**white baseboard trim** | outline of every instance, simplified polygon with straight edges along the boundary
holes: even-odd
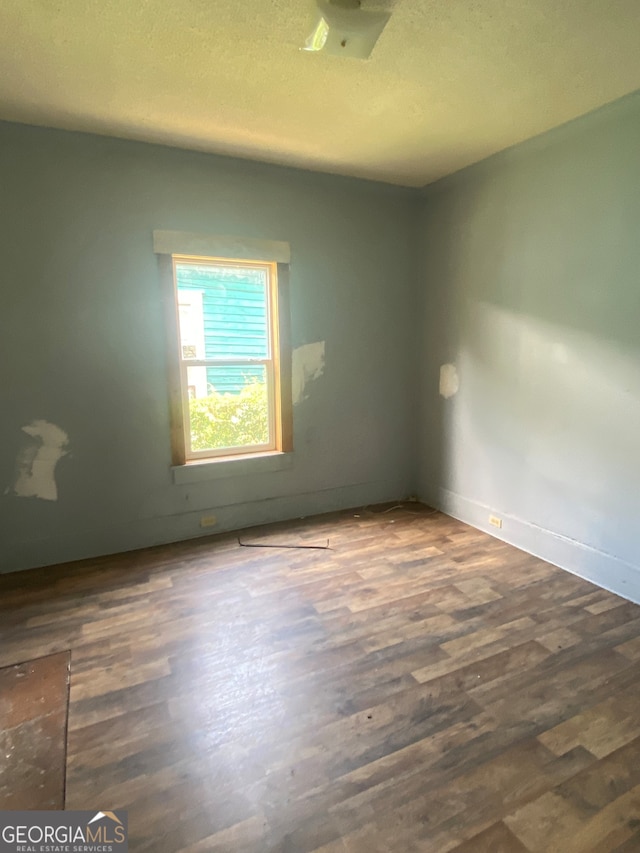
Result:
[[[424,501],[445,513],[514,546],[640,605],[640,567],[628,563],[615,556],[531,523],[504,513],[494,506],[490,507],[479,502],[469,499],[443,488],[434,488],[424,495]],[[489,514],[498,515],[503,519],[503,527],[498,529],[488,524]]]

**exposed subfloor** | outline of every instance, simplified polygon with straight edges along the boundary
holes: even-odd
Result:
[[[64,808],[64,798],[66,731],[68,710],[69,654],[62,652],[0,669],[0,812],[11,810],[59,810]]]
[[[329,545],[331,550],[244,548],[230,535],[0,577],[0,667],[71,649],[71,673],[65,807],[99,810],[128,809],[131,851],[223,853],[449,853],[639,853],[640,844],[640,608],[446,516],[410,503],[401,508],[350,511],[243,533],[246,542]]]

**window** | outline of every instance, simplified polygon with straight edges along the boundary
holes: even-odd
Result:
[[[242,257],[159,250],[169,244],[189,247],[193,241],[172,232],[155,232],[156,250],[160,257],[167,309],[173,462],[179,464],[279,453],[291,450],[291,402],[286,293],[288,265],[277,261],[246,258],[257,247],[259,255],[269,254],[261,243],[259,247],[243,245]],[[221,238],[210,238],[210,249],[220,249]],[[173,235],[171,240],[157,239],[159,235]],[[202,237],[196,248],[201,249]]]

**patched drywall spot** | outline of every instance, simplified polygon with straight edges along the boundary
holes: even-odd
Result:
[[[440,371],[439,391],[440,395],[447,399],[455,395],[459,389],[459,380],[456,365],[449,363],[441,366]]]
[[[308,398],[306,390],[308,384],[323,375],[325,360],[325,341],[320,341],[301,346],[294,349],[292,355],[292,398],[295,405]]]
[[[58,495],[55,477],[55,469],[59,459],[67,453],[68,436],[61,428],[44,420],[36,420],[21,429],[29,438],[18,454],[16,462],[16,477],[14,485],[6,491],[21,497],[33,497],[53,501],[57,500]]]

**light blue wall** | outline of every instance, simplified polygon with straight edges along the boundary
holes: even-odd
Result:
[[[426,191],[421,225],[422,365],[420,444],[420,496],[459,517],[628,596],[640,601],[640,94],[636,94],[430,186]],[[438,394],[439,367],[454,362],[459,374],[459,391],[447,400]],[[489,512],[504,517],[502,532],[488,526]]]
[[[5,571],[144,546],[257,523],[403,497],[413,488],[416,357],[407,339],[414,340],[416,281],[412,236],[418,200],[412,191],[155,146],[0,123],[0,256],[2,260],[0,359],[0,568]],[[288,469],[175,486],[171,474],[165,360],[165,338],[152,236],[154,228],[285,240],[291,244],[291,306],[293,346],[325,340],[325,374],[309,386],[307,399],[294,408],[294,464]],[[56,424],[69,435],[69,454],[57,464],[58,501],[3,494],[12,483],[25,425],[38,418]],[[214,513],[219,526],[203,531],[198,524],[202,515]]]
[[[404,496],[417,489],[424,500],[607,587],[640,601],[640,361],[640,95],[634,95],[439,182],[422,193],[153,146],[0,123],[0,241],[3,263],[0,351],[0,567],[4,571],[202,535],[200,517],[214,513],[220,530]],[[154,228],[230,234],[290,241],[293,345],[326,341],[326,371],[295,411],[295,452],[290,469],[175,485],[170,468],[163,323],[151,234]],[[24,426],[37,418],[57,424],[69,434],[70,454],[59,462],[57,502],[1,494],[12,483]],[[461,387],[449,400],[438,395],[439,367],[455,363]],[[487,525],[490,512],[504,518],[501,532]]]

